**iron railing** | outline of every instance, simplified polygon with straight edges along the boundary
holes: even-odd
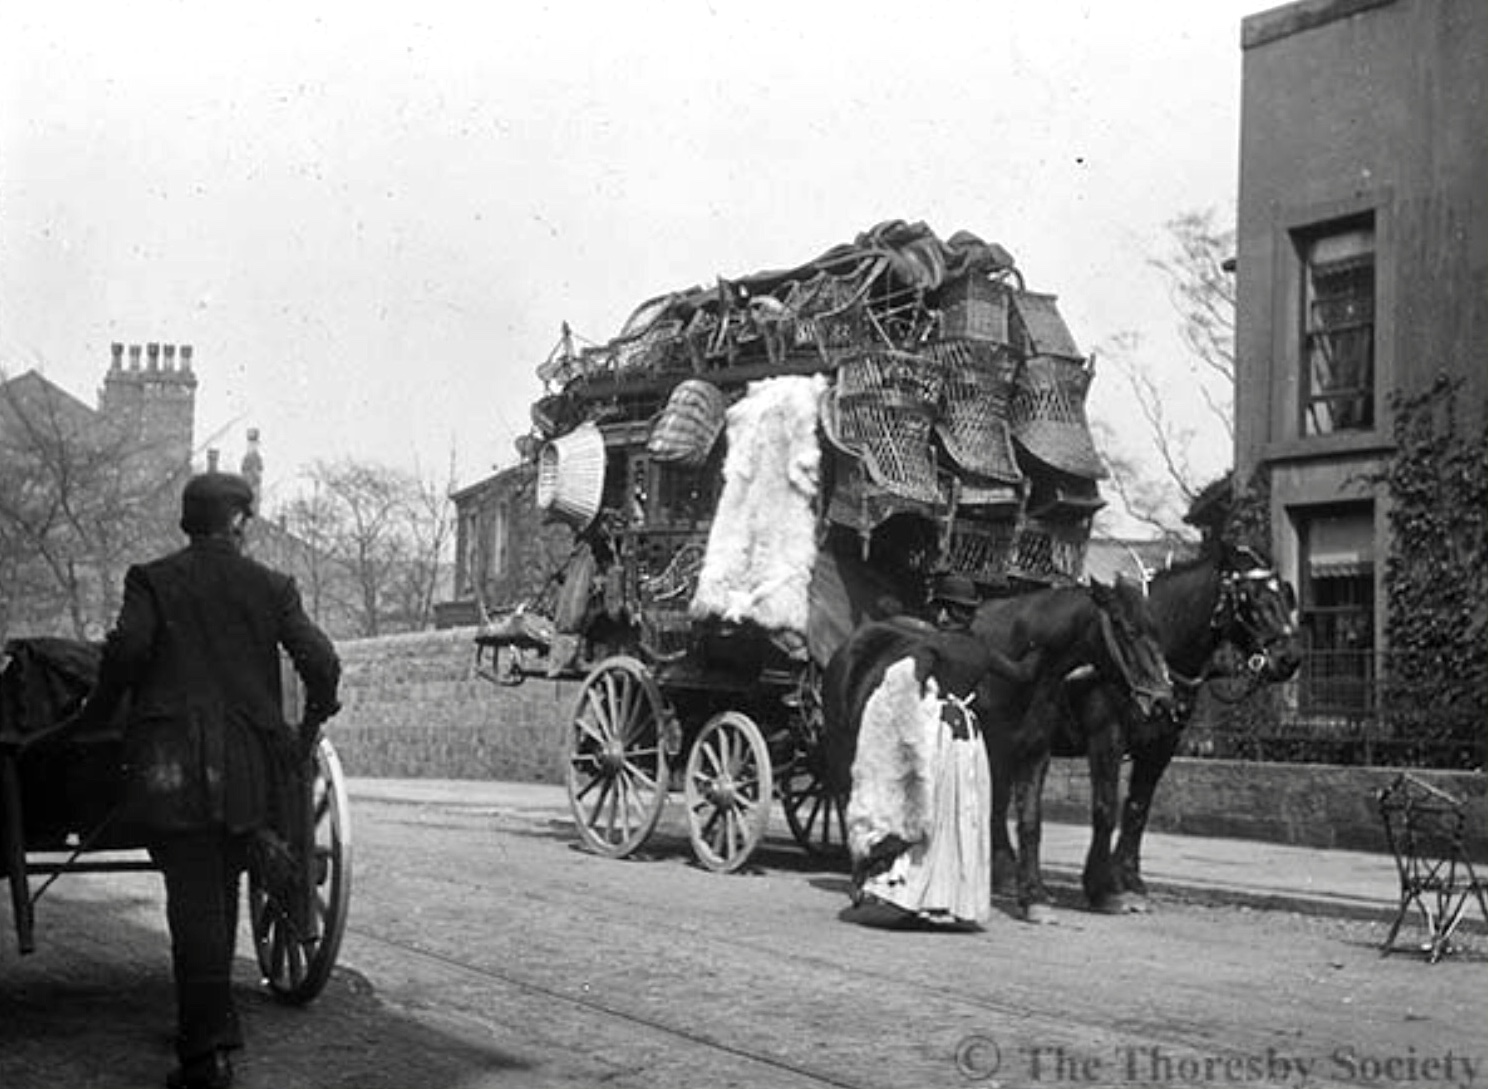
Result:
[[[1308,651],[1295,677],[1288,682],[1238,692],[1232,687],[1210,686],[1201,698],[1198,711],[1183,739],[1181,752],[1188,756],[1274,761],[1398,767],[1483,768],[1488,760],[1488,662],[1470,676],[1452,675],[1429,655],[1364,651]]]

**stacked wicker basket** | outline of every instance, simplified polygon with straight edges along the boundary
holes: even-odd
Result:
[[[1062,583],[1081,580],[1092,515],[1102,506],[1098,483],[1106,474],[1089,432],[1084,406],[1092,375],[1050,296],[1027,291],[1007,252],[960,232],[943,243],[921,224],[883,224],[805,265],[652,298],[637,309],[619,337],[599,346],[551,358],[538,370],[550,390],[535,414],[540,449],[564,441],[555,421],[600,423],[610,452],[644,460],[645,473],[716,474],[722,413],[750,381],[776,373],[828,372],[833,382],[822,406],[826,492],[822,518],[857,532],[870,549],[876,529],[899,514],[925,519],[939,544],[938,564],[993,588],[1013,582]],[[640,479],[633,465],[612,474],[602,505],[637,527],[668,530],[637,496],[652,497],[676,490],[675,480]]]

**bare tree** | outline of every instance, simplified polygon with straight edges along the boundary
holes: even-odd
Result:
[[[311,491],[285,505],[279,516],[285,529],[299,542],[292,561],[281,561],[301,582],[309,610],[320,619],[347,617],[356,636],[370,636],[427,627],[432,621],[433,607],[453,536],[453,519],[446,488],[399,469],[351,459],[316,463],[306,473]],[[332,619],[331,629],[345,626]]]
[[[1234,440],[1233,399],[1235,372],[1235,282],[1226,266],[1234,248],[1234,230],[1218,224],[1219,212],[1211,210],[1186,212],[1167,222],[1168,242],[1163,252],[1148,261],[1165,277],[1183,341],[1189,350],[1188,373],[1182,384],[1182,409],[1172,387],[1142,357],[1143,343],[1138,333],[1120,333],[1101,346],[1102,362],[1114,368],[1131,392],[1142,423],[1140,453],[1133,449],[1133,435],[1095,419],[1092,424],[1108,455],[1112,487],[1132,517],[1165,533],[1177,531],[1186,508],[1214,476],[1195,463],[1195,444],[1220,436],[1230,449]],[[1147,465],[1154,462],[1158,471],[1155,476]]]
[[[147,551],[156,551],[165,545],[170,526],[162,518],[189,467],[162,473],[160,457],[141,438],[108,426],[79,403],[42,382],[5,382],[0,374],[0,552],[4,556],[0,593],[0,618],[6,625],[25,624],[29,630],[84,637],[96,635],[116,610],[123,567]]]

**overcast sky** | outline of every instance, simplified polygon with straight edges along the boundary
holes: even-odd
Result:
[[[1163,248],[1166,222],[1191,208],[1233,213],[1237,176],[1241,18],[1269,2],[827,2],[359,3],[131,3],[6,4],[0,11],[0,369],[12,376],[33,366],[91,405],[115,341],[193,344],[199,380],[197,438],[236,465],[248,426],[262,429],[270,507],[311,460],[351,454],[443,477],[453,455],[460,484],[510,464],[539,385],[534,373],[568,321],[587,340],[609,339],[639,302],[672,289],[807,261],[884,219],[922,220],[944,238],[963,228],[1012,251],[1031,289],[1053,293],[1086,352],[1128,330],[1142,334],[1146,361],[1178,393],[1190,381],[1163,280],[1145,261]],[[1091,413],[1133,427],[1119,380],[1099,370]],[[1216,472],[1228,465],[1228,444],[1217,435],[1207,454]]]

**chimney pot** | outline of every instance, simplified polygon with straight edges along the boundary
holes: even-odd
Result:
[[[149,342],[146,347],[147,359],[147,369],[150,371],[155,371],[159,369],[159,362],[160,346],[158,342]]]
[[[176,346],[173,344],[165,344],[163,347],[163,363],[165,371],[173,371],[175,368],[175,360]]]
[[[130,370],[134,371],[138,371],[140,367],[141,346],[137,344],[131,344],[128,349]]]
[[[218,449],[214,448],[210,448],[207,452],[207,471],[214,473],[218,471],[220,453]]]
[[[124,350],[124,345],[119,342],[115,342],[110,345],[111,361],[110,368],[115,371],[121,370]]]
[[[190,371],[192,362],[193,352],[193,346],[189,344],[180,345],[180,350],[181,368],[186,371]]]

